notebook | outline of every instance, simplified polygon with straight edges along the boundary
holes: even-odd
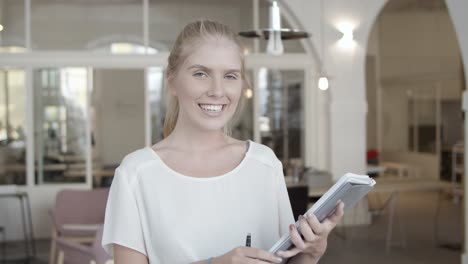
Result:
[[[326,219],[329,215],[333,214],[336,206],[339,200],[343,201],[345,206],[344,209],[347,210],[355,206],[374,186],[376,182],[367,175],[360,175],[348,173],[339,178],[339,180],[304,214],[310,213],[314,213],[320,222]],[[269,252],[275,253],[279,251],[283,251],[287,250],[293,246],[288,233],[282,237],[270,248]],[[286,263],[288,259],[283,259],[282,263]],[[300,225],[296,222],[296,228]]]

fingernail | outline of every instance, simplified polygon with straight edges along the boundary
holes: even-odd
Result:
[[[279,264],[282,260],[282,258],[276,258],[276,260]]]
[[[292,232],[294,230],[294,226],[292,223],[290,226],[289,224],[289,228]]]

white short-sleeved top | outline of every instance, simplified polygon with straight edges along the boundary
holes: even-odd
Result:
[[[198,178],[183,175],[168,167],[151,147],[147,147],[136,151],[126,156],[115,173],[107,204],[102,245],[111,256],[113,243],[133,249],[147,256],[151,264],[170,263],[188,263],[221,255],[239,246],[244,246],[247,234],[252,233],[252,246],[267,250],[283,235],[288,232],[288,225],[294,223],[294,219],[283,176],[282,165],[274,153],[269,147],[249,140],[249,147],[241,163],[230,172],[216,177]]]

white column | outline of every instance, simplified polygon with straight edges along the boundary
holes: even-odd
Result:
[[[26,177],[26,183],[29,188],[35,187],[34,176],[34,168],[35,146],[34,142],[35,140],[34,135],[35,127],[34,129],[35,122],[34,103],[33,72],[32,68],[25,68],[25,73],[26,107],[26,166],[27,170]]]
[[[317,153],[317,167],[321,170],[330,171],[331,169],[330,163],[331,159],[330,132],[331,131],[330,122],[330,90],[324,91],[319,90],[316,88],[318,91],[316,103],[317,103]]]
[[[365,156],[366,152],[366,115],[367,111],[365,101],[353,98],[348,101],[336,101],[331,103],[330,118],[330,125],[331,171],[335,179],[348,172],[360,174],[366,174],[366,166]]]
[[[468,10],[468,1],[446,0],[447,7],[453,23],[457,36],[458,40],[465,72],[464,71],[465,80],[468,80],[468,31],[465,25],[468,23],[468,19],[466,16],[466,10]],[[468,188],[468,182],[466,181],[468,173],[466,169],[464,172],[464,190],[465,194],[464,199],[464,243],[464,248],[463,253],[461,256],[461,264],[468,264],[468,229],[467,225],[468,221],[468,200],[466,195]],[[463,111],[466,113],[468,110],[468,95],[466,91],[463,94]],[[465,150],[467,149],[468,131],[468,123],[465,117],[465,133],[464,137],[465,141]],[[468,160],[465,154],[464,160],[465,164],[467,164]]]
[[[468,264],[468,256],[467,254],[468,250],[468,246],[466,242],[468,241],[468,229],[466,223],[467,225],[468,213],[468,199],[466,194],[466,190],[468,190],[467,172],[466,168],[464,171],[464,180],[461,182],[464,182],[464,187],[463,187],[465,192],[463,205],[464,207],[464,218],[463,216],[464,222],[464,242],[465,240],[464,246],[463,253],[461,257],[462,259],[461,264]],[[468,92],[465,90],[463,93],[462,101],[463,111],[465,112],[465,116],[467,116],[468,110]],[[468,150],[468,141],[467,143],[468,135],[468,123],[465,118],[465,132],[464,139],[465,144],[464,148]],[[468,162],[468,155],[466,155],[466,151],[465,151],[464,160],[465,168]]]
[[[316,98],[317,94],[317,86],[313,82],[313,77],[316,73],[312,70],[307,70],[304,72],[305,76],[304,95],[302,100],[303,106],[304,132],[303,136],[304,148],[303,150],[304,164],[307,167],[317,167],[317,141],[318,137],[316,131],[317,133],[317,113],[316,108],[317,102]]]
[[[91,132],[93,128],[93,116],[91,116],[91,111],[92,91],[94,90],[93,83],[93,67],[86,67],[87,75],[87,83],[86,87],[87,91],[86,106],[85,131],[85,135],[86,149],[85,147],[86,158],[85,162],[86,166],[86,178],[85,182],[89,189],[92,189],[95,176],[93,174],[93,165],[94,167],[92,156],[93,156],[92,141],[92,134]]]

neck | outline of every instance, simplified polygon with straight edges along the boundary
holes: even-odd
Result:
[[[193,126],[187,124],[187,122],[183,122],[179,119],[177,122],[175,127],[171,134],[167,138],[170,145],[177,150],[192,153],[199,153],[206,152],[218,149],[224,146],[229,143],[229,137],[223,133],[222,129],[218,130],[201,130],[200,128]]]

